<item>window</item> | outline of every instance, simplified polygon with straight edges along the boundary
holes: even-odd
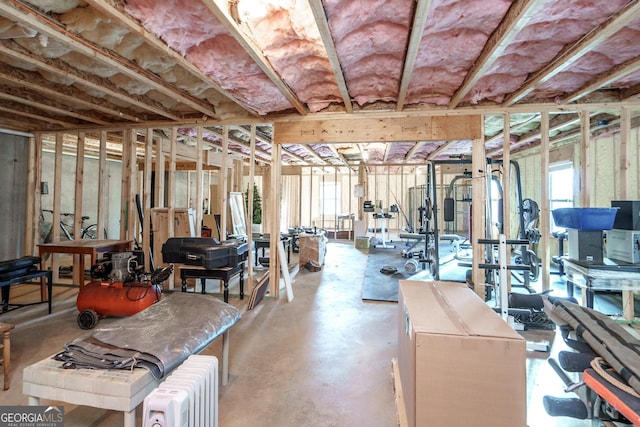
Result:
[[[324,216],[330,216],[337,215],[340,211],[340,183],[336,182],[326,182],[322,184],[321,189],[322,205],[321,209]]]
[[[550,212],[557,208],[573,207],[573,168],[571,163],[563,163],[561,164],[557,164],[550,167],[549,187],[550,203]],[[551,213],[551,232],[564,231],[565,228],[557,227],[553,219],[553,215]]]

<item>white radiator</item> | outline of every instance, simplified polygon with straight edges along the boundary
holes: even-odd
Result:
[[[177,368],[155,389],[144,399],[143,408],[143,427],[218,427],[218,359],[214,356],[192,355]]]

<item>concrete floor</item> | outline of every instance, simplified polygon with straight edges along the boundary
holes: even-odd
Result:
[[[231,330],[230,382],[221,388],[219,399],[219,425],[223,427],[248,426],[398,426],[391,360],[397,356],[398,307],[396,303],[363,301],[360,296],[367,259],[366,251],[354,249],[353,243],[332,240],[329,244],[324,269],[320,272],[292,269],[294,300],[265,298],[253,311],[245,311],[247,299],[239,300],[236,286],[232,283],[231,303],[243,310],[242,319]],[[48,316],[43,304],[2,314],[0,321],[16,324],[11,341],[11,389],[0,393],[0,405],[25,405],[28,398],[22,394],[22,368],[62,350],[66,342],[88,333],[76,326],[75,287],[56,286],[54,293],[54,312]],[[549,353],[530,352],[527,363],[529,427],[567,427],[590,426],[591,422],[548,417],[542,406],[542,395],[563,396],[563,385],[546,361]],[[122,414],[65,404],[65,426],[121,426]],[[552,354],[564,348],[561,339],[555,340],[553,331],[532,331],[522,332],[531,341],[549,340],[553,343]],[[12,287],[12,296],[28,298],[38,295],[36,285]],[[205,349],[204,354],[220,355],[220,342]],[[294,253],[292,266],[298,261]],[[115,321],[104,318],[101,323]]]

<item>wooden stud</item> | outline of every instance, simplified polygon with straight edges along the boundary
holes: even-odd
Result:
[[[151,262],[154,256],[161,254],[153,254],[151,246],[151,210],[152,206],[151,201],[152,168],[153,152],[153,129],[149,128],[146,133],[145,144],[144,172],[143,177],[143,208],[144,212],[142,228],[142,244],[145,257],[145,271],[150,271],[155,262]]]
[[[59,132],[55,134],[56,144],[54,166],[53,205],[52,208],[53,212],[52,217],[52,242],[60,242],[60,228],[59,224],[61,218],[60,214],[61,202],[62,180],[63,143],[64,135]],[[56,254],[51,254],[51,266],[54,284],[59,280],[59,256]]]
[[[83,223],[82,219],[83,211],[83,194],[84,172],[84,164],[85,158],[84,154],[85,148],[85,140],[86,136],[84,132],[80,132],[77,137],[77,142],[75,182],[74,209],[74,218],[73,227],[74,239],[82,239],[81,231]]]
[[[203,205],[203,159],[204,155],[203,148],[203,130],[202,126],[197,126],[196,148],[197,152],[196,167],[196,199],[195,203],[196,221],[195,227],[196,237],[200,237],[201,233],[202,217],[203,213],[202,209]],[[224,134],[226,135],[226,130],[224,130]],[[223,161],[223,165],[227,164]],[[224,240],[226,240],[226,234]]]
[[[502,156],[503,166],[502,182],[503,190],[503,203],[502,207],[503,215],[503,232],[508,239],[510,239],[511,221],[511,188],[510,139],[510,113],[504,113],[503,132],[503,158]],[[512,275],[508,273],[506,286],[508,295],[511,291],[511,279]]]
[[[97,218],[97,238],[101,239],[105,238],[104,231],[107,227],[106,220],[108,214],[109,204],[108,171],[107,170],[107,131],[100,131],[100,143],[98,165],[98,195]]]
[[[550,161],[549,156],[549,116],[548,112],[541,112],[541,144],[540,148],[541,158],[541,187],[540,191],[541,197],[539,216],[540,230],[541,235],[539,247],[542,251],[539,255],[542,266],[541,272],[542,290],[545,291],[549,289],[551,280],[550,275],[550,268],[551,258],[549,248],[549,237],[551,233],[550,226],[550,221],[549,166]]]
[[[222,130],[222,165],[218,177],[218,185],[221,204],[221,231],[222,235],[220,240],[226,240],[227,234],[227,214],[229,210],[228,205],[228,168],[227,164],[228,154],[228,126],[223,125]]]
[[[280,184],[281,179],[280,172],[281,145],[275,143],[272,147],[272,154],[270,184],[270,190],[267,198],[269,201],[268,206],[269,220],[270,244],[269,248],[270,264],[270,292],[273,297],[278,298],[279,296],[281,260],[278,255],[278,245],[280,241],[280,204],[279,202],[281,193]]]
[[[247,188],[248,197],[246,217],[249,227],[252,227],[253,219],[253,200],[254,196],[253,191],[253,187],[255,183],[255,157],[256,135],[256,125],[252,123],[250,133],[250,151],[249,174],[249,180]],[[249,253],[247,265],[248,270],[247,279],[248,284],[246,288],[252,289],[253,278],[254,252],[255,251],[249,250]],[[253,247],[253,234],[250,228],[247,232],[247,240],[249,249]],[[265,222],[266,216],[263,216],[263,223]]]
[[[485,286],[484,271],[479,268],[479,265],[485,256],[485,245],[478,244],[478,239],[485,238],[485,224],[486,218],[484,201],[487,193],[486,186],[487,165],[485,159],[485,145],[483,139],[474,139],[472,147],[472,213],[473,217],[471,230],[473,238],[472,243],[473,251],[472,280],[474,285],[474,289],[477,295],[484,300],[484,290]]]
[[[591,147],[590,138],[590,123],[588,111],[580,111],[581,125],[580,163],[580,199],[579,199],[581,207],[590,207],[590,192],[592,187],[591,180],[591,158],[590,151]]]

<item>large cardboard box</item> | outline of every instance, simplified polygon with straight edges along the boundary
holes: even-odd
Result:
[[[422,427],[444,426],[451,427],[488,426],[495,427],[526,427],[526,341],[506,323],[471,290],[464,283],[444,282],[412,281],[401,280],[399,290],[399,344],[398,366],[408,425]]]

